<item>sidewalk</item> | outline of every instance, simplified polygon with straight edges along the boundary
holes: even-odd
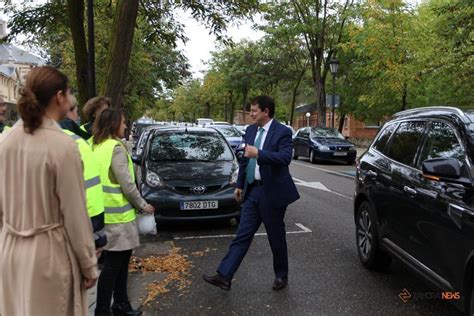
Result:
[[[168,275],[164,273],[145,273],[147,274],[132,272],[134,273],[129,273],[128,286],[128,292],[131,303],[134,308],[140,308],[140,299],[146,295],[146,285],[155,281],[161,281]],[[163,241],[154,236],[140,236],[140,241],[141,243],[140,247],[134,250],[133,256],[142,257],[168,255],[174,247],[173,241]],[[88,290],[88,294],[89,316],[94,316],[94,312],[96,304],[97,284],[92,289]],[[148,313],[144,310],[143,315],[146,316]]]
[[[367,149],[368,148],[362,147],[356,147],[357,154],[356,157],[359,158]]]

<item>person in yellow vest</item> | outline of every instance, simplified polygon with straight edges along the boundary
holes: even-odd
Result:
[[[0,96],[0,134],[1,134],[5,131],[7,131],[10,127],[4,124],[6,117],[6,104],[4,101],[3,97]]]
[[[93,152],[100,169],[100,176],[104,194],[105,226],[108,242],[105,247],[103,267],[98,283],[95,316],[111,315],[110,306],[113,294],[114,302],[112,309],[114,314],[135,315],[141,315],[141,311],[134,310],[129,302],[127,291],[128,265],[133,249],[139,246],[139,239],[136,218],[136,210],[142,211],[153,214],[155,209],[142,198],[135,184],[135,176],[132,161],[125,146],[120,139],[124,137],[126,127],[124,117],[118,109],[105,109],[94,123],[93,132]]]
[[[83,108],[83,111],[85,123],[80,128],[90,136],[86,139],[89,140],[92,136],[92,128],[95,121],[100,115],[102,111],[106,109],[111,107],[111,99],[107,97],[102,96],[98,96],[92,98],[87,101]]]
[[[91,144],[75,133],[80,130],[76,122],[78,119],[77,99],[72,95],[72,105],[67,114],[65,119],[59,122],[65,133],[71,136],[77,143],[83,164],[83,170],[87,207],[93,230],[95,244],[97,251],[98,256],[107,242],[107,238],[105,234],[104,207],[104,199],[100,180],[99,167],[93,156]]]

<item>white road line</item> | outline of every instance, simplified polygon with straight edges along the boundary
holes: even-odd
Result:
[[[322,183],[318,182],[308,182],[300,179],[294,178],[292,179],[294,180],[296,185],[298,185],[320,190],[328,192],[339,196],[344,198],[352,200],[352,197],[333,191],[324,186]]]
[[[225,238],[232,238],[236,236],[235,234],[222,234],[220,235],[215,235],[195,236],[175,237],[172,239],[177,240],[185,240],[200,239],[204,239]],[[294,234],[313,233],[310,229],[299,223],[294,224],[303,230],[299,231],[291,231],[285,233],[287,234]],[[266,233],[256,233],[255,236],[265,236],[268,234]]]
[[[301,228],[303,231],[308,232],[313,232],[308,228],[304,226],[304,225],[300,223],[296,223],[295,225]]]
[[[354,176],[351,176],[343,173],[337,172],[330,170],[309,165],[293,161],[292,160],[291,164],[297,164],[295,165],[303,166],[309,168],[326,172],[332,174],[345,177],[350,179],[354,179]]]

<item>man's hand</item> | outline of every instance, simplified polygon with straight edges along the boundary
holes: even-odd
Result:
[[[143,209],[143,211],[149,214],[154,214],[155,210],[155,209],[151,204],[147,204]]]
[[[103,251],[103,247],[101,248],[97,248],[96,251],[96,256],[98,260],[101,256]]]
[[[93,287],[96,283],[97,282],[97,278],[93,279],[89,279],[85,278],[84,281],[84,283],[85,289],[89,289]]]
[[[258,156],[258,150],[255,146],[247,145],[245,147],[244,157],[251,158],[257,158]]]
[[[237,188],[234,190],[234,194],[235,200],[239,203],[241,203],[243,199],[242,194],[242,189]]]

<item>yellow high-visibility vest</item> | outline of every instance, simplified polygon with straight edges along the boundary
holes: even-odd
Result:
[[[63,129],[65,133],[71,136],[77,143],[82,160],[84,169],[83,171],[87,206],[89,217],[94,217],[104,212],[104,200],[100,178],[100,172],[98,163],[95,160],[92,149],[89,143],[81,137],[66,129]]]
[[[0,133],[1,134],[9,130],[11,128],[9,126],[5,125],[3,130],[2,133]]]
[[[113,139],[109,139],[97,145],[93,145],[93,150],[94,156],[99,165],[100,172],[100,176],[102,184],[104,200],[105,220],[105,224],[115,224],[131,222],[136,219],[136,213],[134,208],[123,193],[119,184],[115,183],[112,183],[109,177],[109,171],[111,166],[114,148],[118,145],[123,146],[123,144],[117,140]],[[130,155],[127,153],[129,171],[133,181],[135,180],[133,165]]]

